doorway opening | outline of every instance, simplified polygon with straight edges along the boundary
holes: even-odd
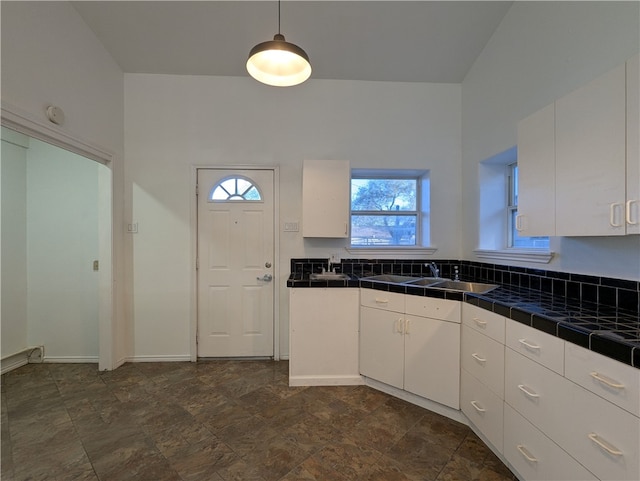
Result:
[[[111,336],[103,334],[111,332],[112,294],[112,174],[107,165],[73,152],[72,138],[53,146],[46,134],[38,135],[38,129],[21,125],[2,126],[2,155],[0,163],[1,190],[1,244],[0,263],[2,274],[1,285],[2,352],[3,364],[15,368],[29,361],[21,354],[35,346],[41,347],[42,362],[78,362],[97,363],[100,370],[112,369]]]

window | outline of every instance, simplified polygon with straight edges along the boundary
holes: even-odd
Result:
[[[249,179],[242,177],[230,177],[222,180],[212,188],[209,198],[209,202],[236,201],[252,201],[254,202],[262,200],[261,195],[257,187]]]
[[[424,240],[428,241],[428,229],[424,229],[422,216],[428,208],[421,195],[426,188],[425,198],[428,198],[428,177],[423,173],[410,176],[392,175],[392,172],[379,172],[375,175],[353,173],[351,184],[351,247],[365,247],[420,246]]]
[[[520,236],[516,227],[516,223],[518,200],[518,171],[517,162],[507,165],[508,194],[507,211],[508,239],[508,247],[515,248],[526,248],[549,249],[549,237],[526,237]]]

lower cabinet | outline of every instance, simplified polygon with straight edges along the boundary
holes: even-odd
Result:
[[[360,373],[364,376],[459,410],[459,386],[460,302],[432,298],[411,296],[372,290],[362,289],[360,316]],[[417,315],[424,313],[443,317],[447,320]]]
[[[362,380],[358,370],[358,339],[359,289],[345,288],[300,288],[290,290],[290,345],[289,382],[291,386],[320,385],[360,384]]]
[[[585,481],[598,480],[595,476],[574,459],[509,405],[505,402],[504,409],[504,442],[503,453],[505,458],[524,480],[557,481],[561,480],[574,481]]]
[[[503,400],[473,376],[463,369],[461,373],[461,400],[460,398],[461,409],[466,416],[474,425],[500,453],[502,453],[503,443]]]

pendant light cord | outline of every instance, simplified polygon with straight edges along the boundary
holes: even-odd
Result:
[[[278,0],[278,34],[281,34],[281,4],[280,0]]]

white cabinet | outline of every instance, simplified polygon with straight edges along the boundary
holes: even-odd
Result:
[[[634,415],[640,418],[640,370],[576,345],[567,343],[565,350],[565,376],[569,379],[601,397],[619,406]]]
[[[509,319],[506,323],[506,346],[519,353],[537,362],[562,375],[564,372],[564,340],[515,321]]]
[[[392,386],[457,409],[459,405],[460,302],[413,296],[361,288],[360,331],[360,374]],[[424,317],[427,312],[434,317]]]
[[[626,147],[626,118],[625,65],[622,65],[584,86],[557,100],[555,104],[556,140],[556,236],[592,236],[625,234],[623,206],[624,207]]]
[[[462,368],[471,374],[500,397],[503,398],[504,394],[504,344],[498,342],[463,324],[462,330],[461,349],[461,364]]]
[[[638,56],[632,59],[521,121],[518,125],[519,206],[516,227],[521,235],[530,236],[546,235],[557,236],[607,236],[640,233],[640,164],[638,124],[639,111]]]
[[[510,406],[557,445],[599,479],[604,480],[640,480],[640,419],[610,402],[533,360],[507,347],[505,357],[505,409]],[[557,465],[551,472],[551,479],[561,479],[563,466]],[[534,457],[541,452],[532,447],[526,451]],[[512,447],[505,447],[507,455],[514,458]],[[566,455],[558,451],[557,456],[561,458]],[[505,439],[515,437],[511,432]],[[512,429],[507,424],[504,429]]]
[[[305,160],[303,164],[302,201],[303,219],[303,237],[347,238],[349,234],[350,216],[350,167],[348,161],[338,160]]]
[[[555,105],[551,104],[521,121],[518,125],[518,214],[516,220],[516,228],[521,236],[544,236],[555,235],[555,166],[556,162],[555,153]]]
[[[482,433],[498,452],[502,453],[503,447],[503,400],[473,376],[463,369],[461,372],[461,394],[460,401],[461,409],[466,416]]]
[[[365,307],[361,307],[360,342],[360,373],[366,376],[397,388],[402,389],[404,384],[404,334],[403,327],[404,317],[403,313]]]
[[[503,448],[503,418],[505,318],[492,312],[464,303],[462,308],[461,365],[461,410],[473,424],[492,444],[501,453]]]
[[[461,302],[417,296],[406,296],[404,376],[404,389],[418,395],[456,409],[459,408],[460,374],[460,322]]]
[[[358,347],[359,289],[345,288],[299,288],[290,290],[290,341],[289,380],[291,386],[318,385],[363,384],[358,367]]]
[[[640,54],[627,61],[627,80],[627,188],[625,208],[625,218],[628,234],[640,234]]]
[[[512,465],[524,480],[549,481],[597,481],[596,477],[563,450],[558,448],[556,444],[505,402],[504,409],[504,442],[503,453],[508,462]]]

